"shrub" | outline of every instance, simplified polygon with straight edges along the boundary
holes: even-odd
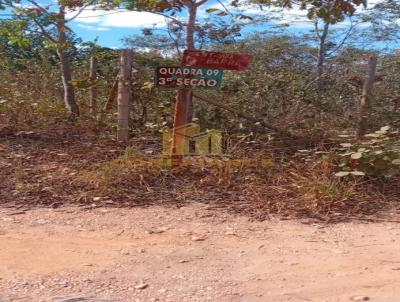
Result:
[[[366,140],[362,142],[353,144],[348,142],[342,143],[339,152],[340,159],[339,164],[340,171],[334,174],[338,177],[343,177],[352,175],[356,176],[387,177],[395,176],[400,174],[400,147],[394,138],[393,139],[395,132],[389,133],[390,128],[388,125],[373,133],[366,135]]]

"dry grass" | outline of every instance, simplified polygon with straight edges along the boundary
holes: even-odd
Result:
[[[393,186],[399,179],[387,180],[383,182],[356,178],[344,180],[334,177],[335,163],[329,155],[315,162],[294,161],[283,163],[276,163],[272,159],[258,158],[247,160],[225,160],[196,158],[185,162],[180,169],[172,170],[161,169],[159,161],[140,158],[136,153],[129,156],[125,155],[90,170],[85,176],[85,180],[95,186],[100,194],[118,196],[134,196],[142,202],[146,200],[164,202],[194,200],[227,208],[239,213],[244,213],[258,219],[265,219],[272,214],[278,214],[287,217],[310,217],[328,221],[337,221],[360,215],[373,215],[381,212],[396,203],[400,196],[400,190]]]
[[[272,215],[291,218],[310,217],[325,221],[341,221],[354,217],[378,215],[394,207],[399,207],[400,194],[399,179],[376,180],[364,178],[352,178],[344,180],[334,177],[336,166],[335,160],[330,154],[307,161],[289,154],[266,157],[265,152],[250,150],[254,146],[245,146],[249,150],[238,148],[239,154],[251,154],[252,158],[230,160],[203,158],[192,158],[187,160],[181,168],[173,170],[162,168],[161,161],[156,154],[160,148],[158,138],[153,136],[138,135],[127,144],[136,148],[127,147],[109,139],[100,139],[96,134],[96,126],[89,121],[73,124],[66,121],[45,130],[41,129],[22,135],[17,135],[19,130],[0,135],[0,202],[18,204],[24,207],[40,205],[55,206],[71,203],[76,203],[88,206],[115,206],[119,207],[156,204],[171,205],[178,205],[193,201],[201,202],[233,212],[247,215],[256,219],[265,219]],[[153,152],[153,156],[147,155],[149,150]]]

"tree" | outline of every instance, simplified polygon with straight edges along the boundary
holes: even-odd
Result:
[[[371,56],[368,61],[368,72],[363,84],[362,96],[360,100],[359,107],[359,112],[357,130],[357,139],[362,139],[365,134],[366,130],[366,123],[368,119],[370,103],[369,101],[372,88],[375,81],[375,77],[377,61],[377,56]]]
[[[5,58],[8,59],[8,64],[13,67],[19,69],[23,69],[26,64],[19,62],[22,60],[34,60],[39,62],[43,60],[42,56],[44,51],[47,51],[49,55],[48,59],[54,64],[54,58],[56,59],[57,55],[54,49],[48,49],[47,41],[41,34],[34,32],[24,32],[25,23],[8,20],[0,20],[0,50],[5,54]]]
[[[196,44],[196,32],[198,37],[204,37],[213,35],[217,38],[217,32],[214,30],[213,25],[203,26],[199,26],[197,22],[198,9],[210,0],[184,0],[162,1],[133,1],[129,0],[121,4],[125,6],[123,7],[133,10],[141,10],[150,12],[164,16],[169,20],[168,32],[169,36],[174,42],[175,49],[180,56],[181,53],[180,48],[182,44],[186,50],[193,50],[198,48],[204,40],[200,40]],[[184,99],[184,106],[186,109],[187,115],[186,122],[191,122],[193,115],[193,105],[191,89],[182,89],[177,99]],[[186,10],[186,21],[176,16],[177,12],[181,12],[182,10]],[[232,33],[238,30],[238,27],[234,27],[235,29],[229,33]],[[180,35],[181,30],[185,32],[184,36]],[[227,15],[224,11],[220,16]],[[180,41],[183,37],[184,43]]]
[[[368,28],[368,32],[361,35],[368,40],[367,42],[385,41],[387,46],[390,50],[399,46],[395,43],[400,41],[400,26],[399,22],[400,14],[400,0],[388,0],[386,1],[382,1],[377,3],[373,6],[368,9],[362,16],[365,22],[369,22],[372,24],[372,28]]]
[[[332,24],[328,21],[323,19],[317,18],[313,19],[315,36],[316,36],[318,44],[318,50],[316,62],[317,62],[317,83],[318,91],[322,91],[324,87],[324,77],[326,74],[326,69],[325,67],[327,59],[342,49],[348,39],[350,38],[359,22],[354,22],[353,17],[348,15],[349,25],[342,34],[342,37],[338,39],[338,35],[334,36],[333,40],[328,38],[332,32],[331,27]]]
[[[69,50],[74,47],[70,42],[68,35],[71,31],[66,24],[75,18],[88,6],[94,4],[94,1],[85,2],[78,0],[58,0],[55,4],[43,5],[33,0],[27,0],[28,5],[22,5],[20,1],[3,0],[0,3],[3,7],[8,7],[11,11],[10,27],[9,34],[15,39],[23,43],[23,39],[28,37],[25,33],[38,33],[47,40],[48,45],[55,48],[59,61],[60,71],[64,94],[63,97],[65,105],[70,114],[77,116],[79,115],[79,108],[75,99],[75,90],[72,82],[71,62],[70,64]],[[67,19],[66,14],[68,10],[77,10],[72,18]]]
[[[144,28],[141,35],[128,36],[123,39],[125,45],[132,48],[141,49],[149,49],[167,57],[175,56],[180,58],[184,49],[186,48],[185,35],[185,28],[181,25],[172,20],[167,20],[167,28]],[[211,48],[217,45],[234,44],[241,35],[241,24],[233,24],[224,20],[213,18],[206,18],[196,25],[196,29],[194,33],[194,40],[197,49]]]
[[[290,9],[296,6],[303,10],[307,11],[307,17],[311,20],[318,18],[322,19],[327,22],[331,24],[335,24],[344,20],[346,16],[351,16],[355,13],[357,6],[362,5],[367,6],[367,0],[278,0],[274,1],[266,0],[249,0],[248,4],[258,4],[261,8],[265,7],[269,8],[274,6],[275,7],[280,7]]]
[[[332,51],[331,54],[339,49],[343,45],[350,35],[355,25],[351,19],[356,10],[356,7],[362,4],[366,7],[366,0],[283,0],[279,0],[274,2],[263,0],[251,0],[250,3],[254,3],[270,7],[271,5],[275,5],[289,9],[296,5],[300,7],[301,10],[307,10],[307,18],[311,20],[314,23],[315,33],[318,40],[318,51],[316,63],[317,67],[317,85],[319,90],[321,90],[323,85],[322,78],[324,74],[324,67],[327,55],[328,33],[329,35],[330,26],[338,23],[344,21],[346,17],[350,18],[350,25],[347,32],[341,41],[337,43],[337,47]]]

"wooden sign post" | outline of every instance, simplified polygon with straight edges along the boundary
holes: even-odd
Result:
[[[89,79],[91,83],[90,90],[89,89],[90,97],[89,95],[90,101],[89,105],[91,117],[96,117],[97,113],[97,87],[96,83],[97,77],[97,62],[96,57],[92,56],[90,58],[90,68]]]
[[[131,83],[132,61],[132,50],[128,49],[124,49],[121,54],[120,63],[120,69],[118,85],[118,94],[117,98],[118,108],[118,120],[117,139],[120,141],[127,141],[129,137],[129,112],[131,89]]]
[[[170,72],[168,68],[162,67],[157,68],[156,85],[162,87],[176,87],[180,88],[177,93],[175,109],[171,149],[171,166],[174,167],[178,166],[182,163],[184,154],[184,145],[187,138],[184,125],[191,121],[192,107],[192,88],[219,88],[222,80],[222,69],[242,71],[246,69],[252,58],[251,56],[238,54],[190,50],[185,50],[184,53],[181,67],[171,67]],[[191,67],[203,67],[201,68],[188,68]]]
[[[179,166],[183,159],[185,142],[188,137],[185,126],[192,119],[191,115],[192,109],[190,106],[192,97],[192,89],[200,88],[211,89],[217,89],[221,87],[223,71],[219,69],[214,69],[182,66],[170,67],[157,67],[155,78],[155,85],[164,88],[179,88],[176,98],[173,131],[171,147],[171,167]]]
[[[184,151],[184,146],[186,135],[185,128],[183,127],[189,119],[189,111],[192,111],[189,105],[192,97],[192,90],[188,88],[179,89],[176,97],[176,101],[174,115],[173,131],[171,149],[171,166],[174,167],[178,166],[182,163],[183,159]],[[176,130],[180,128],[180,131]]]

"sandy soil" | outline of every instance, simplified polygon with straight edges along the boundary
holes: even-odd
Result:
[[[393,302],[400,301],[400,225],[392,223],[346,223],[328,226],[290,221],[249,222],[246,218],[230,216],[199,204],[195,204],[180,208],[155,207],[130,209],[106,209],[102,208],[87,210],[76,207],[53,209],[39,209],[23,212],[13,209],[0,208],[0,301],[66,301],[70,302],[87,301],[191,301],[242,301],[246,302],[259,301],[267,302],[282,301],[366,301]]]

